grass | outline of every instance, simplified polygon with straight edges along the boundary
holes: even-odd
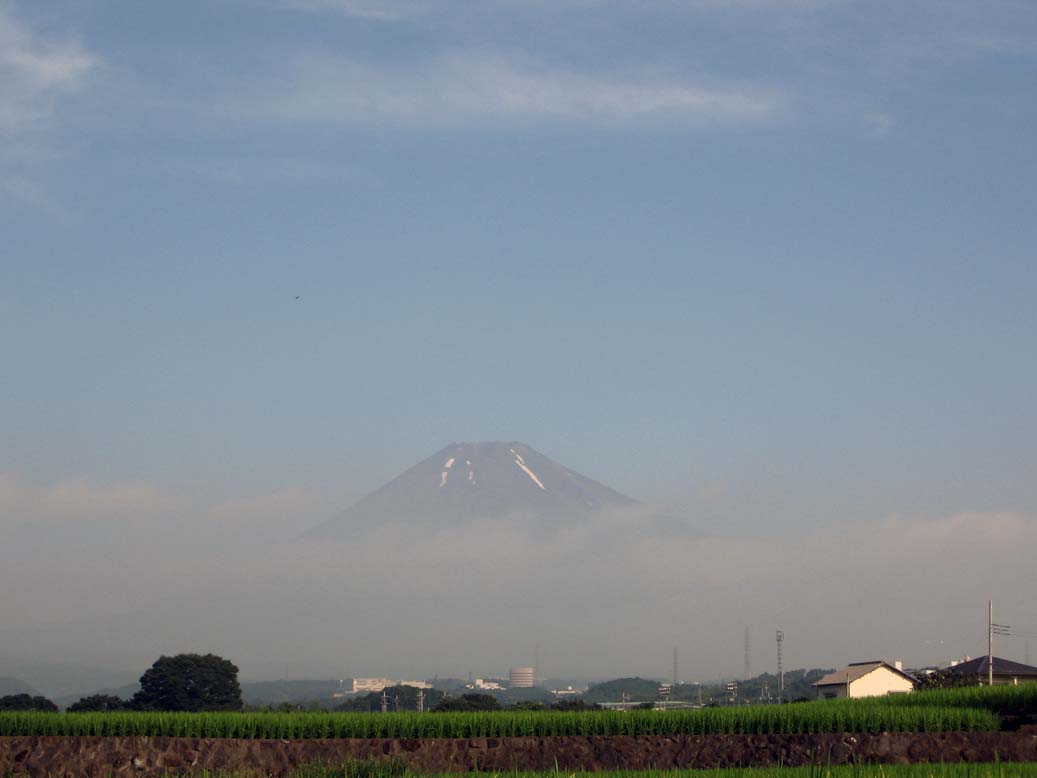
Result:
[[[1017,686],[972,687],[857,700],[828,700],[796,704],[671,711],[513,711],[474,713],[391,713],[383,714],[308,712],[290,713],[179,713],[151,712],[67,713],[0,712],[0,736],[158,736],[255,739],[405,738],[464,738],[469,737],[712,734],[804,734],[838,732],[912,732],[998,730],[1001,716],[1037,715],[1037,683]]]
[[[713,734],[801,734],[839,732],[909,732],[998,730],[1000,721],[991,709],[938,705],[891,705],[881,699],[846,701],[822,701],[780,706],[755,706],[678,711],[566,712],[537,711],[421,714],[413,713],[174,713],[152,712],[75,713],[0,713],[0,736],[153,736],[266,739],[389,738],[463,738],[470,737]]]
[[[903,695],[897,695],[886,698],[889,704],[905,707],[947,706],[983,709],[1004,715],[1024,715],[1037,713],[1037,683],[1026,683],[1018,685],[990,686],[978,686],[950,689],[921,691]]]

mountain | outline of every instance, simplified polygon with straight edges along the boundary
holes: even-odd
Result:
[[[38,690],[38,693],[51,699],[86,694],[101,687],[116,687],[124,684],[140,674],[81,665],[68,662],[56,662],[25,659],[0,654],[0,676],[16,678]]]
[[[637,501],[567,468],[520,442],[451,443],[310,533],[311,538],[346,539],[357,532],[389,523],[397,523],[434,528],[445,527],[476,518],[522,517],[547,523],[557,523],[590,517],[604,510],[634,506]]]
[[[0,677],[0,697],[5,696],[21,694],[27,694],[31,696],[38,696],[39,692],[28,684],[16,678],[8,677]]]

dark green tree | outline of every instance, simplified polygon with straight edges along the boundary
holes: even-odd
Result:
[[[21,694],[11,695],[0,697],[0,711],[28,711],[57,712],[58,708],[53,702],[41,696],[33,696],[22,692]]]
[[[182,654],[171,657],[161,656],[140,679],[141,690],[132,698],[131,707],[141,710],[194,711],[225,711],[240,710],[243,705],[241,690],[237,677],[238,668],[231,662],[213,654]]]
[[[419,691],[416,687],[401,685],[386,688],[384,692],[387,698],[389,711],[395,711],[398,703],[400,711],[415,711],[417,707],[417,698]],[[340,711],[377,712],[381,709],[382,692],[373,692],[345,701],[333,709]],[[443,691],[436,689],[424,689],[423,693],[425,710],[433,710],[446,696]]]
[[[484,694],[464,694],[459,697],[446,698],[433,708],[433,712],[468,711],[494,711],[502,709],[499,700],[492,695]]]
[[[561,711],[580,711],[601,710],[601,706],[596,704],[590,704],[580,698],[575,699],[564,699],[556,702],[550,706],[550,710]]]
[[[978,674],[956,673],[948,669],[939,669],[929,673],[921,673],[917,675],[916,690],[959,688],[980,685],[981,679]]]
[[[67,711],[72,713],[79,712],[104,712],[126,710],[128,707],[128,702],[114,695],[95,694],[82,698],[68,707]]]

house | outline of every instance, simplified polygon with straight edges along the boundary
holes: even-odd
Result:
[[[1013,685],[1025,682],[1037,682],[1037,667],[1031,666],[994,656],[993,661],[993,685]],[[989,676],[988,656],[983,656],[968,661],[956,663],[942,672],[947,674],[977,676],[982,684],[986,684]]]
[[[844,668],[822,677],[815,685],[819,699],[852,698],[869,697],[912,692],[916,681],[912,676],[904,672],[899,661],[892,665],[883,661],[870,661],[851,664]]]

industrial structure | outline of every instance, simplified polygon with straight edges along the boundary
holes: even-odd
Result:
[[[509,672],[509,687],[514,688],[533,688],[535,685],[535,671],[533,667],[527,666],[511,668]]]

